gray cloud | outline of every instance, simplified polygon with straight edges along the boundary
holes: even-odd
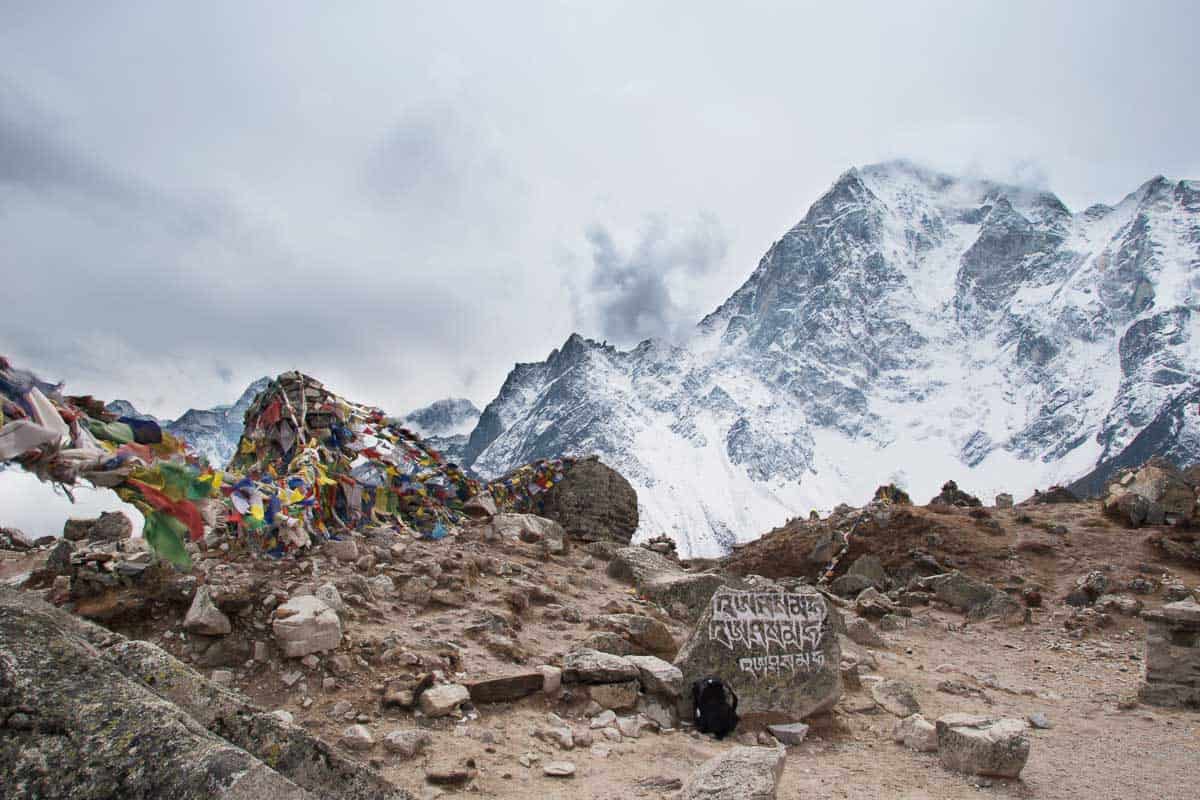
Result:
[[[652,219],[646,223],[633,247],[625,253],[621,251],[608,228],[597,224],[587,228],[586,238],[591,250],[591,270],[585,291],[576,291],[576,307],[580,323],[586,328],[590,316],[595,316],[599,335],[618,343],[626,344],[648,338],[677,339],[697,321],[694,300],[688,292],[690,280],[708,275],[724,265],[728,243],[715,217],[703,216],[690,228],[673,234],[661,219]]]
[[[735,290],[765,251],[847,167],[902,156],[942,168],[1043,185],[1074,208],[1116,200],[1154,174],[1200,178],[1200,105],[1189,102],[1200,61],[1193,39],[1200,17],[1197,3],[1161,2],[1148,7],[1098,0],[1053,3],[856,5],[588,3],[358,6],[289,9],[221,0],[196,6],[118,0],[84,22],[71,4],[25,2],[0,25],[0,242],[0,351],[79,391],[128,398],[159,416],[233,400],[241,386],[262,374],[304,368],[344,393],[400,411],[464,393],[481,406],[490,400],[513,362],[540,359],[573,330],[627,344],[648,335],[676,336]],[[680,226],[705,210],[711,221]]]

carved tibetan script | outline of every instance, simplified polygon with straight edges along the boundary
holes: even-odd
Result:
[[[819,649],[827,611],[822,598],[813,595],[775,592],[718,592],[712,599],[712,610],[708,633],[711,640],[737,653],[745,653],[737,661],[742,670],[757,673],[788,671],[806,671],[824,666],[823,654]]]

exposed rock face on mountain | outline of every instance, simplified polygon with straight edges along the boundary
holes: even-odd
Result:
[[[679,542],[682,555],[714,555],[814,507],[824,510],[893,482],[920,497],[932,496],[949,476],[972,495],[1031,494],[1034,488],[1083,478],[1071,488],[1096,490],[1114,470],[1159,454],[1190,464],[1200,453],[1200,183],[1153,178],[1117,204],[1073,213],[1050,192],[953,177],[899,162],[848,170],[769,251],[746,283],[679,345],[647,340],[626,352],[573,335],[542,363],[518,364],[481,416],[462,454],[464,463],[488,478],[540,457],[596,453],[633,483],[640,502],[639,540],[666,532]]]
[[[230,406],[221,405],[206,410],[190,409],[178,419],[165,425],[166,430],[173,435],[182,438],[207,457],[212,465],[227,465],[234,453],[242,433],[245,413],[259,393],[269,385],[271,379],[263,377],[250,384],[235,403]]]
[[[76,618],[25,593],[0,586],[0,712],[6,721],[0,740],[0,781],[5,797],[151,797],[239,799],[265,797],[293,800],[333,796],[366,800],[405,800],[411,796],[311,736],[303,728],[285,723],[204,678],[151,643],[129,640]]]
[[[263,377],[250,384],[234,404],[216,406],[210,409],[190,409],[175,421],[159,420],[161,427],[173,435],[181,438],[206,457],[211,464],[219,466],[227,465],[235,452],[243,430],[243,421],[245,413],[257,395],[269,385],[271,379]],[[156,419],[141,413],[127,400],[115,400],[107,404],[106,409],[111,412],[136,419]]]
[[[404,418],[406,425],[420,435],[431,446],[442,453],[450,462],[461,463],[469,435],[478,422],[481,412],[471,401],[463,398],[447,398],[409,412]]]

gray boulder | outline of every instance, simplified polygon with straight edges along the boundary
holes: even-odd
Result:
[[[0,735],[0,783],[6,796],[20,797],[226,799],[306,800],[333,796],[355,800],[407,800],[410,796],[370,770],[344,758],[299,727],[287,723],[214,684],[151,643],[131,641],[51,607],[32,596],[0,587],[0,716],[8,720],[4,735]]]
[[[775,800],[786,757],[786,751],[782,746],[772,747],[754,747],[738,746],[709,760],[700,766],[683,787],[682,800]]]
[[[880,591],[885,591],[889,588],[890,580],[878,556],[871,554],[866,554],[855,560],[848,569],[847,574],[864,578],[873,586]]]
[[[920,579],[919,583],[926,588],[932,589],[937,598],[967,615],[968,619],[984,619],[995,616],[1006,618],[1022,613],[1020,604],[1007,594],[986,583],[971,578],[957,571]]]
[[[539,511],[540,515],[558,522],[572,538],[582,541],[607,540],[625,544],[630,542],[639,522],[636,492],[624,477],[592,456],[578,461],[557,484],[542,496]]]
[[[739,711],[743,716],[758,713],[779,713],[798,721],[834,707],[841,695],[840,649],[824,596],[809,587],[800,587],[792,593],[776,589],[745,591],[723,588],[717,591],[693,632],[674,662],[683,674],[684,686],[707,675],[720,675],[740,697]]]

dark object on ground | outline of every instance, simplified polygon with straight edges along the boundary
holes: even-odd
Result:
[[[943,505],[965,507],[979,507],[983,504],[978,498],[959,489],[954,481],[950,480],[943,485],[939,494],[930,500],[929,505]]]
[[[1074,503],[1082,502],[1080,498],[1068,488],[1056,485],[1043,492],[1035,489],[1034,495],[1024,502],[1027,504],[1051,504]]]
[[[737,709],[738,701],[737,694],[718,677],[708,677],[693,682],[692,693],[696,727],[702,733],[711,733],[719,740],[724,738],[736,728],[738,721]]]

